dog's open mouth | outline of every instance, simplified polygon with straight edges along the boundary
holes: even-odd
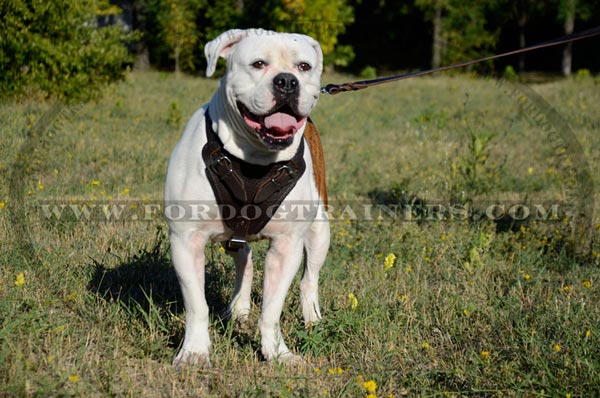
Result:
[[[247,125],[256,131],[264,142],[270,147],[275,149],[284,148],[292,144],[295,133],[306,123],[306,116],[298,116],[288,104],[268,114],[264,115],[256,115],[250,112],[246,106],[238,102],[238,107]]]

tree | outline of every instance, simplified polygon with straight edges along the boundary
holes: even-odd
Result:
[[[442,15],[448,6],[447,0],[416,0],[415,5],[424,11],[426,19],[432,23],[433,27],[433,35],[431,57],[431,68],[438,68],[441,64],[443,51],[446,46],[442,31]]]
[[[432,61],[432,67],[438,67],[441,63],[449,64],[486,55],[495,47],[499,31],[490,31],[487,25],[487,14],[499,7],[501,2],[496,0],[481,0],[465,2],[458,0],[416,0],[415,4],[425,13],[425,18],[433,23]]]
[[[242,19],[247,24],[256,24],[277,31],[295,32],[308,35],[316,39],[321,44],[326,64],[344,67],[348,65],[355,56],[351,46],[338,44],[338,39],[345,31],[347,26],[354,21],[353,8],[344,0],[271,0],[266,2],[250,1],[244,2]]]
[[[160,10],[158,14],[158,21],[161,27],[163,40],[166,45],[171,51],[171,56],[175,63],[175,71],[178,75],[181,70],[181,62],[185,63],[186,69],[194,69],[194,55],[198,36],[195,21],[195,15],[189,1],[185,0],[164,0],[160,2]]]
[[[542,8],[547,5],[544,1],[534,0],[518,0],[513,3],[513,15],[517,21],[518,33],[518,42],[519,48],[524,48],[527,44],[526,26],[531,17],[539,15]],[[526,53],[519,54],[518,63],[518,70],[522,73],[525,69],[525,61]]]
[[[96,95],[101,87],[124,76],[126,65],[133,61],[125,44],[135,38],[133,34],[125,32],[121,26],[97,28],[96,15],[120,11],[110,6],[107,1],[89,0],[50,2],[42,0],[15,0],[8,2],[0,2],[0,83],[0,91],[2,96],[12,96],[22,94],[29,90],[38,90],[50,97],[69,100],[83,100]]]
[[[590,18],[592,14],[590,5],[587,3],[580,0],[560,0],[558,6],[558,15],[559,21],[562,21],[565,35],[573,34],[576,17],[582,20],[586,20]],[[563,49],[562,58],[561,69],[563,76],[569,76],[571,72],[573,52],[572,51],[572,43],[567,43]]]

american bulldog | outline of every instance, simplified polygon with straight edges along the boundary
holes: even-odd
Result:
[[[210,366],[209,311],[205,297],[205,246],[211,242],[223,242],[234,261],[236,272],[234,293],[227,313],[236,320],[245,320],[251,308],[251,290],[253,267],[250,242],[267,238],[271,243],[264,262],[263,298],[259,325],[262,355],[269,361],[296,362],[302,360],[285,345],[280,326],[280,317],[288,290],[301,264],[304,268],[300,284],[300,298],[304,322],[309,323],[321,319],[318,295],[318,277],[329,247],[330,233],[326,212],[325,172],[322,149],[317,132],[308,117],[319,97],[323,55],[318,42],[308,36],[255,29],[243,30],[233,29],[206,44],[207,76],[213,75],[219,56],[226,60],[227,68],[212,99],[191,117],[169,160],[164,195],[172,258],[183,296],[186,313],[184,341],[173,365]],[[303,211],[290,211],[292,205]]]

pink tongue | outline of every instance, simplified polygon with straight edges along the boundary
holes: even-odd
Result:
[[[267,129],[274,130],[285,133],[293,133],[298,130],[301,126],[301,122],[299,122],[292,116],[285,113],[279,112],[268,116],[264,120],[264,124]]]

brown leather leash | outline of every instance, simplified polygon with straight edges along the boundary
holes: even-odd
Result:
[[[343,83],[344,84],[329,84],[321,88],[321,93],[334,95],[343,92],[360,90],[377,85],[402,80],[409,78],[426,75],[438,72],[467,66],[482,62],[527,52],[543,48],[559,45],[593,37],[600,34],[600,26],[587,30],[573,33],[560,38],[529,46],[524,48],[503,53],[441,67],[425,70],[367,80]]]

